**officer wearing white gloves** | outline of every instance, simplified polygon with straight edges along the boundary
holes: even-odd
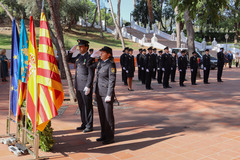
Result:
[[[198,64],[197,53],[195,51],[191,54],[194,55],[190,58],[190,62],[191,76],[191,81],[192,85],[197,85],[196,82],[197,72],[198,68]]]
[[[91,60],[90,55],[88,52],[89,46],[89,42],[84,40],[80,40],[77,40],[78,44],[78,45],[74,46],[69,52],[67,56],[67,61],[71,63],[75,63],[76,65],[75,80],[75,86],[78,103],[80,111],[80,115],[82,122],[81,126],[76,128],[78,130],[83,130],[84,133],[93,131],[93,112],[92,97],[93,83],[94,73],[94,69],[90,68],[87,64]],[[77,48],[79,48],[79,52],[81,53],[76,56],[77,57],[72,57],[73,53],[76,52]]]
[[[184,83],[187,67],[187,60],[186,56],[184,56],[186,52],[187,51],[183,50],[181,52],[182,55],[178,58],[178,67],[180,75],[179,80],[180,87],[184,87],[186,86],[182,83]]]
[[[209,49],[206,49],[205,51],[205,55],[203,57],[203,63],[204,77],[204,84],[210,84],[208,81],[210,70],[211,65],[210,62],[210,58],[211,58],[209,54]]]

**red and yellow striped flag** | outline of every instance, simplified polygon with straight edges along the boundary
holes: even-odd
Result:
[[[44,13],[42,11],[41,16],[40,26],[39,49],[38,64],[37,81],[39,85],[38,91],[39,89],[38,110],[38,125],[37,129],[41,131],[44,130],[45,127],[51,118],[57,116],[57,110],[61,107],[64,97],[63,89],[60,76],[58,67],[54,52],[46,18]]]
[[[37,99],[38,95],[37,90],[37,63],[38,55],[36,39],[34,23],[33,22],[33,18],[34,17],[30,16],[29,40],[28,65],[27,84],[27,112],[28,116],[32,122],[33,126],[33,132],[37,131],[36,130],[35,123],[36,117],[35,113],[37,105]]]

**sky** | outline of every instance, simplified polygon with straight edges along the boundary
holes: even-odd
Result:
[[[130,22],[130,14],[133,10],[134,6],[133,8],[133,0],[121,0],[121,13],[120,11],[121,18],[124,18],[122,19]],[[117,13],[117,4],[118,0],[112,0],[112,2],[114,13]],[[107,7],[110,8],[108,3],[107,0],[103,0],[101,4],[101,7],[104,7],[105,3]]]

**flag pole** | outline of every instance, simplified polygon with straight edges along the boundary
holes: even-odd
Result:
[[[10,124],[11,110],[11,85],[12,77],[10,73],[10,77],[9,92],[9,111],[7,121],[7,123],[6,130],[7,128],[6,133],[8,136],[10,133]],[[12,64],[12,60],[11,58],[11,62]],[[11,67],[12,69],[12,66]]]

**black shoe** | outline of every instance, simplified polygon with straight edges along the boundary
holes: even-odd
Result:
[[[79,127],[77,127],[76,130],[84,130],[86,128],[83,126]]]
[[[125,83],[124,85],[126,86],[129,85]]]
[[[96,139],[97,142],[104,141],[104,138],[101,137],[99,138]]]
[[[162,84],[162,82],[158,82],[158,84]]]
[[[173,88],[170,86],[166,87],[169,88]]]
[[[92,132],[94,130],[91,128],[85,128],[83,131],[83,133]]]
[[[165,89],[167,89],[167,87],[165,86],[162,87]]]
[[[193,84],[191,85],[198,85],[195,83]]]
[[[129,89],[128,87],[128,91],[135,91],[133,89]]]
[[[184,84],[182,85],[179,86],[181,87],[186,87]]]
[[[188,81],[186,78],[184,81]]]
[[[103,145],[110,144],[115,142],[114,139],[109,139],[111,140],[104,140],[102,143]]]
[[[208,82],[204,82],[204,84],[211,84]]]
[[[145,88],[148,90],[153,90],[153,88],[149,87],[151,88]]]

